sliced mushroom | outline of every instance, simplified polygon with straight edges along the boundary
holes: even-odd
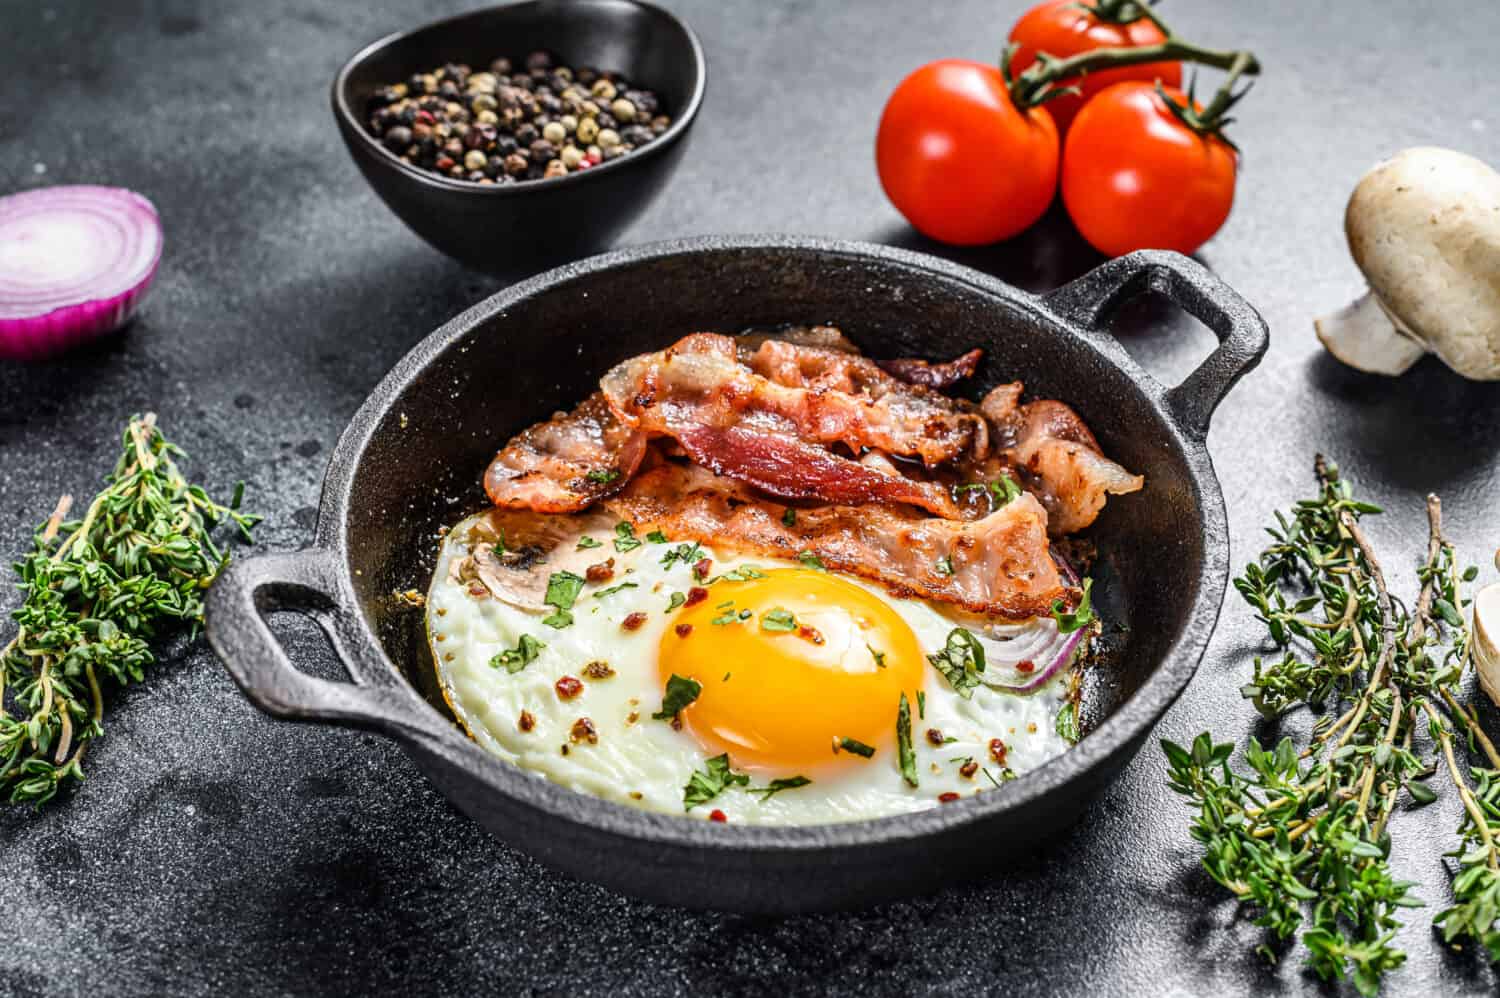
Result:
[[[1500,706],[1500,583],[1494,583],[1480,590],[1473,602],[1473,626],[1474,658],[1481,686],[1493,702]]]
[[[1370,373],[1400,375],[1429,351],[1462,376],[1477,380],[1500,380],[1500,174],[1476,158],[1447,149],[1424,147],[1405,150],[1373,168],[1357,185],[1346,210],[1345,227],[1351,254],[1368,282],[1370,292],[1347,307],[1315,321],[1316,333],[1325,347],[1344,363]]]

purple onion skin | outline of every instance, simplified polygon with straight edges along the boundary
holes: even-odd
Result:
[[[22,319],[0,319],[0,357],[7,360],[36,361],[49,359],[117,330],[128,321],[147,295],[158,267],[154,264],[141,283],[129,292],[107,299],[90,301],[57,309],[40,316]]]
[[[1054,676],[1071,662],[1077,649],[1085,634],[1085,629],[1080,629],[1069,636],[1059,653],[1047,667],[1026,683],[1018,686],[987,684],[991,689],[1001,692],[1024,696],[1034,694],[1049,682]]]

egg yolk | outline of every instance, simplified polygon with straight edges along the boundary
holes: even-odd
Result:
[[[700,697],[680,714],[686,729],[712,754],[728,752],[735,767],[783,771],[831,764],[860,765],[866,760],[848,751],[833,752],[834,741],[846,738],[876,748],[876,757],[895,752],[896,714],[902,692],[914,703],[924,677],[924,662],[916,635],[890,605],[872,593],[844,579],[808,568],[765,571],[763,578],[715,583],[704,601],[678,611],[678,619],[665,632],[657,656],[663,684],[673,673],[701,683]]]

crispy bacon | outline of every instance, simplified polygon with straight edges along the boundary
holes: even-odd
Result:
[[[875,361],[881,369],[908,384],[938,390],[945,390],[960,381],[972,376],[983,356],[983,351],[976,348],[951,361],[933,364],[923,360],[903,358]]]
[[[785,505],[762,498],[743,485],[696,466],[663,463],[638,475],[625,490],[603,503],[610,512],[635,524],[637,531],[659,529],[668,535],[713,544],[715,548],[790,560],[811,551],[828,569],[877,581],[901,596],[915,596],[958,605],[972,611],[1016,619],[1045,614],[1054,600],[1065,596],[1064,585],[1049,554],[1045,510],[1027,494],[978,521],[961,521],[921,516],[884,504],[799,508],[791,526],[784,521]]]
[[[963,411],[939,394],[903,384],[866,359],[836,351],[800,347],[778,340],[764,341],[749,365],[739,363],[733,337],[697,332],[659,353],[640,355],[614,367],[600,383],[604,394],[620,421],[651,434],[676,436],[687,425],[744,426],[824,445],[841,444],[857,455],[867,447],[921,460],[929,467],[969,453],[984,440],[984,421],[975,413]]]
[[[1027,473],[1049,515],[1048,528],[1055,535],[1071,534],[1092,524],[1105,504],[1106,497],[1141,490],[1144,480],[1104,457],[1094,436],[1074,410],[1060,402],[1046,399],[1020,405],[1022,384],[1014,383],[993,388],[979,406],[994,428],[997,452]]]
[[[484,487],[496,506],[552,513],[577,512],[624,487],[638,467],[646,449],[647,435],[618,421],[601,393],[595,392],[570,413],[559,413],[547,422],[535,424],[512,439],[496,456],[485,474]]]

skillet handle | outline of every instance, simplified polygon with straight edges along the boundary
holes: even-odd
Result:
[[[1250,370],[1257,365],[1269,346],[1267,323],[1249,303],[1200,263],[1174,251],[1142,250],[1112,260],[1043,297],[1045,303],[1056,315],[1097,333],[1105,332],[1108,318],[1122,302],[1151,290],[1159,293],[1207,325],[1218,338],[1220,346],[1180,384],[1165,391],[1165,402],[1183,430],[1200,441],[1206,437],[1212,414],[1229,390]]]
[[[419,698],[379,653],[368,649],[356,613],[337,598],[339,569],[333,553],[317,548],[297,552],[264,554],[232,562],[215,582],[206,597],[205,628],[208,640],[240,689],[254,705],[275,717],[297,721],[326,722],[376,730],[409,741],[441,736],[445,726],[432,708]],[[317,621],[354,682],[335,682],[299,672],[267,625],[264,614],[275,609],[304,612]]]

